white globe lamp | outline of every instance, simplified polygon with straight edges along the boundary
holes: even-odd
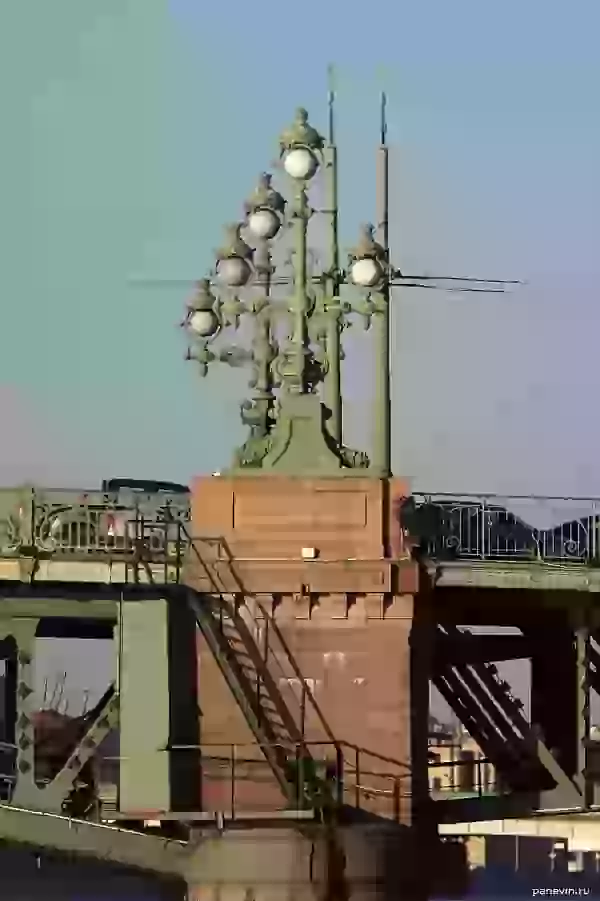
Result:
[[[235,256],[230,256],[219,260],[217,267],[217,273],[219,280],[229,287],[243,287],[248,281],[251,274],[251,269],[246,260],[241,257]]]
[[[197,309],[190,311],[187,322],[187,329],[199,338],[209,338],[216,334],[218,327],[218,320],[216,315],[213,310]]]
[[[284,168],[287,174],[294,180],[306,181],[311,179],[316,174],[318,167],[318,161],[316,155],[307,147],[299,146],[291,149],[285,154],[283,162]]]
[[[267,208],[259,208],[251,212],[248,218],[248,228],[256,238],[264,240],[271,240],[276,236],[280,229],[281,225],[281,221],[276,212]]]
[[[354,261],[351,265],[350,274],[352,282],[357,286],[363,288],[371,288],[376,286],[381,280],[383,276],[383,271],[379,262],[375,259],[371,257],[365,257]]]

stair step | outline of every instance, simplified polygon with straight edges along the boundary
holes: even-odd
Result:
[[[275,707],[259,704],[260,709],[264,715],[268,715],[270,719],[276,719],[284,724],[283,719]]]
[[[251,657],[247,652],[241,653],[240,651],[233,648],[232,649],[231,644],[229,647],[236,659],[243,660],[248,662],[255,666],[254,662]]]
[[[278,708],[272,701],[267,702],[265,699],[257,698],[258,702],[260,706],[263,710],[271,712],[275,715],[280,716]]]
[[[260,719],[272,728],[280,731],[285,733],[289,741],[290,738],[289,731],[286,727],[283,721],[274,719],[270,717],[263,715]]]
[[[243,662],[237,661],[239,667],[243,672],[246,677],[253,685],[255,689],[258,683],[258,675],[255,669],[248,665],[245,665]]]
[[[283,721],[283,720],[276,705],[272,703],[266,703],[259,698],[258,701],[260,708],[266,713],[268,713],[272,716],[276,716]]]

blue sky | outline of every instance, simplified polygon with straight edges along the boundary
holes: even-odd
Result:
[[[38,433],[41,476],[62,484],[122,473],[182,479],[226,465],[239,431],[236,409],[244,378],[221,369],[203,383],[182,359],[183,341],[175,326],[186,298],[186,287],[141,288],[132,277],[193,279],[206,271],[223,224],[238,215],[242,201],[275,154],[277,136],[300,102],[324,125],[326,65],[338,65],[343,243],[352,244],[359,222],[372,217],[378,88],[389,90],[394,254],[404,270],[524,278],[529,284],[510,297],[405,291],[395,298],[394,355],[394,468],[429,489],[568,494],[600,493],[600,474],[595,453],[596,313],[600,119],[597,102],[600,64],[595,45],[600,9],[595,2],[482,4],[473,2],[378,3],[377,10],[306,0],[297,26],[290,8],[274,4],[206,4],[196,0],[13,1],[0,8],[0,91],[4,123],[0,175],[0,285],[5,299],[0,337],[0,381]],[[347,363],[349,439],[358,441],[368,423],[369,357],[362,348]],[[16,479],[22,455],[17,427],[6,465]],[[26,454],[22,476],[38,474]]]
[[[0,6],[0,105],[3,123],[0,174],[0,288],[3,300],[0,340],[0,407],[5,425],[0,482],[32,478],[56,484],[97,484],[102,477],[120,474],[181,479],[226,466],[240,433],[236,412],[244,381],[240,374],[216,369],[204,383],[183,359],[184,343],[176,327],[187,295],[186,286],[143,288],[132,279],[190,279],[204,275],[221,237],[221,225],[237,217],[243,200],[275,155],[277,135],[303,103],[318,126],[324,126],[326,66],[337,65],[343,244],[353,243],[359,223],[373,216],[378,90],[388,89],[392,170],[392,237],[395,261],[404,271],[521,278],[529,283],[513,294],[499,297],[404,291],[394,299],[394,467],[422,489],[477,492],[600,495],[600,467],[597,454],[598,212],[600,208],[600,115],[598,110],[600,6],[593,0],[574,0],[569,4],[515,0],[499,4],[438,0],[363,5],[307,0],[299,7],[271,2],[210,4],[197,0],[6,0]],[[355,338],[346,371],[348,438],[357,443],[368,428],[369,354]]]

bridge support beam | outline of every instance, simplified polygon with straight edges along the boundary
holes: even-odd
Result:
[[[0,622],[0,638],[5,639],[6,693],[5,726],[7,744],[15,746],[15,752],[6,754],[6,761],[9,765],[7,774],[13,781],[9,788],[9,796],[15,806],[34,807],[41,793],[36,784],[35,773],[34,680],[33,666],[34,662],[36,630],[39,622],[38,618],[8,618]]]
[[[589,620],[586,611],[582,611],[576,623],[575,638],[576,678],[576,700],[577,712],[576,729],[577,751],[577,764],[576,779],[584,798],[584,807],[589,808],[594,802],[594,787],[588,773],[587,753],[590,736],[590,688],[589,669],[591,633]]]
[[[580,748],[579,735],[579,696],[581,688],[578,671],[578,659],[573,624],[564,613],[545,610],[539,625],[525,630],[531,645],[531,723],[540,727],[546,745],[553,753],[557,761],[566,774],[573,778],[578,772]]]
[[[148,817],[159,812],[197,810],[200,805],[200,764],[197,684],[196,624],[187,606],[163,599],[128,600],[120,605],[118,639],[118,679],[121,703],[120,724],[119,810],[135,819]]]

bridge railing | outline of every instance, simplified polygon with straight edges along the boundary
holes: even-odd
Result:
[[[162,558],[180,555],[182,542],[181,524],[190,520],[189,499],[178,495],[125,492],[78,491],[67,489],[48,490],[29,487],[0,490],[0,557],[30,556],[75,555],[92,557],[107,554],[124,555],[143,549],[147,559],[153,555]]]
[[[498,775],[493,763],[480,751],[463,752],[458,746],[446,745],[430,747],[433,757],[428,764],[430,797],[434,800],[444,800],[456,797],[481,797],[504,794],[509,790]]]
[[[275,681],[282,699],[293,719],[303,745],[311,755],[319,748],[325,754],[333,773],[344,773],[343,787],[345,803],[349,803],[346,796],[351,792],[353,805],[375,812],[385,811],[382,815],[391,815],[406,794],[406,786],[410,786],[410,771],[408,765],[356,746],[335,737],[315,696],[315,683],[303,676],[294,655],[274,617],[261,602],[258,597],[247,592],[237,571],[234,558],[226,540],[221,537],[192,538],[188,535],[193,552],[216,594],[226,599],[227,593],[218,568],[213,565],[216,561],[225,562],[227,575],[232,579],[239,605],[238,610],[252,634],[263,665]]]
[[[465,559],[600,564],[600,498],[430,494],[416,491],[400,505],[399,517],[407,538],[425,556],[435,559]],[[182,526],[191,520],[189,497],[181,494],[145,494],[135,491],[104,492],[95,490],[45,489],[34,487],[0,488],[0,557],[61,555],[91,557],[132,554],[143,549],[146,559],[182,559],[189,542]]]
[[[523,496],[504,497],[496,496],[430,494],[418,492],[403,501],[399,511],[401,525],[412,544],[426,557],[434,559],[457,559],[555,562],[589,564],[600,564],[600,498],[547,498]],[[543,522],[544,526],[535,526],[534,522]]]
[[[198,746],[172,747],[168,752],[175,761],[178,750],[189,755],[190,751],[197,751],[202,778],[202,796],[198,803],[198,811],[224,814],[227,818],[240,819],[252,815],[282,814],[290,809],[289,801],[283,796],[259,744],[224,744],[204,743]],[[380,764],[386,759],[347,742],[304,742],[303,746],[308,747],[317,777],[331,789],[323,797],[324,804],[340,805],[398,821],[411,795],[410,771],[405,768],[388,761],[384,771]],[[100,763],[99,773],[100,797],[104,810],[104,818],[123,816],[116,810],[119,757],[105,757]],[[298,769],[298,810],[302,810],[303,784],[302,771]],[[144,819],[149,819],[152,812],[145,811]]]

